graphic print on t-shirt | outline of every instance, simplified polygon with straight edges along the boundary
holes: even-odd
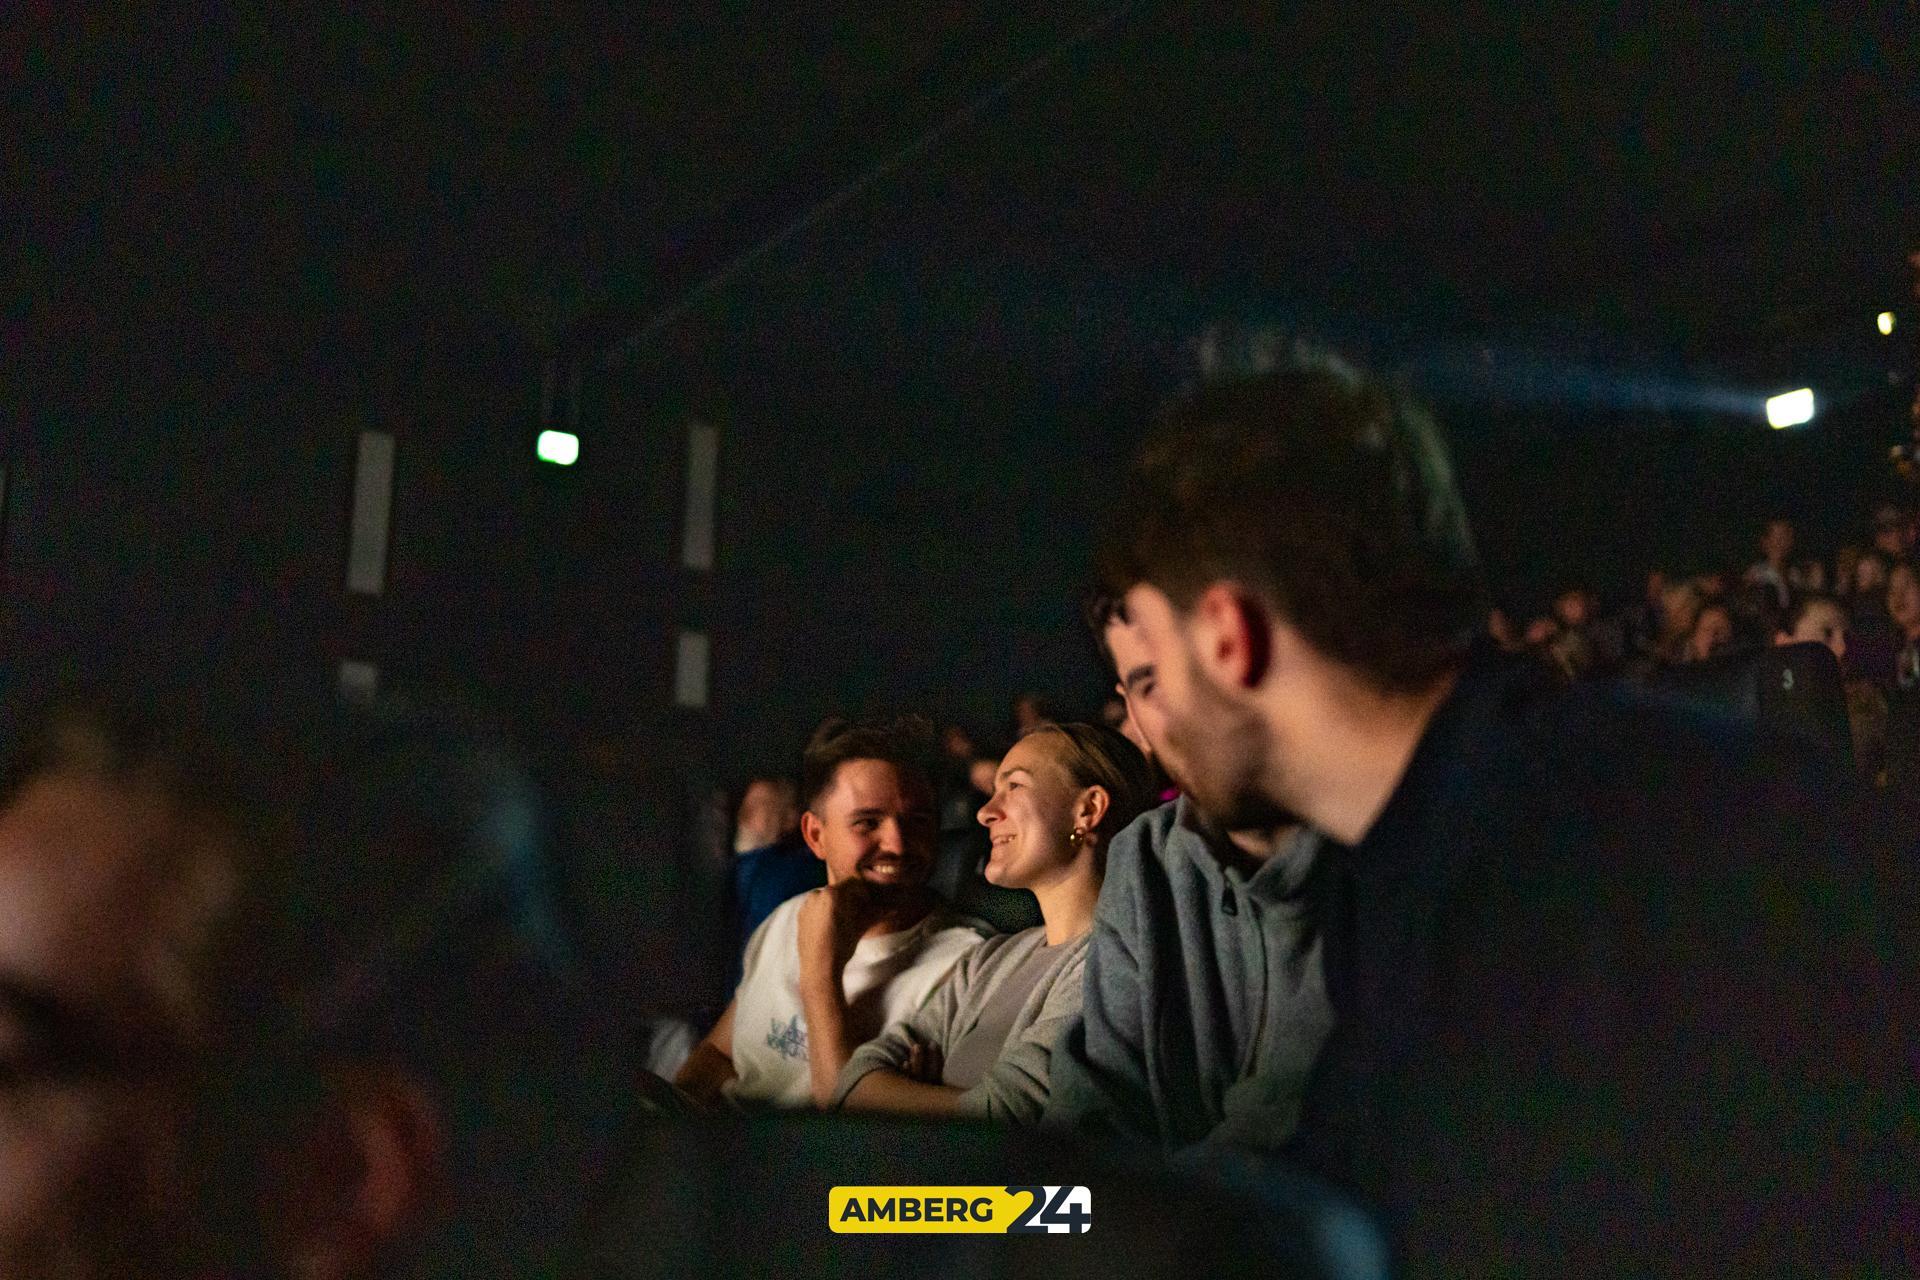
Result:
[[[770,1020],[770,1029],[765,1043],[784,1057],[805,1058],[807,1054],[807,1030],[801,1023],[799,1015],[795,1015],[784,1025],[776,1018]]]

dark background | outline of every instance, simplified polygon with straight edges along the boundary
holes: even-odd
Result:
[[[7,20],[9,258],[4,335],[6,506],[0,621],[8,716],[47,681],[124,673],[146,682],[326,689],[343,657],[378,662],[384,687],[434,691],[501,717],[531,743],[644,785],[664,827],[684,830],[691,796],[750,765],[787,761],[820,714],[859,706],[918,707],[1000,732],[1015,691],[1039,687],[1088,712],[1103,684],[1076,616],[1092,525],[1147,414],[1194,371],[1195,339],[1219,317],[1316,329],[1376,364],[1405,369],[1441,406],[1496,582],[1523,606],[1571,573],[1629,593],[1646,566],[1746,557],[1759,518],[1786,510],[1825,548],[1888,486],[1885,446],[1901,438],[1916,329],[1903,255],[1916,247],[1914,5],[1664,6],[1631,15],[1591,7],[834,4],[631,8],[619,17],[220,18],[24,5]],[[387,594],[363,600],[342,589],[354,439],[369,427],[397,435],[398,470]],[[697,417],[721,428],[719,562],[711,576],[677,568],[687,423]],[[580,369],[581,464],[566,472],[535,462],[543,376]],[[713,636],[712,708],[669,709],[672,634],[685,625]],[[1760,398],[1811,381],[1827,407],[1810,429],[1768,433]],[[707,289],[700,284],[813,208],[820,214]],[[1888,306],[1904,318],[1890,341],[1872,323]]]

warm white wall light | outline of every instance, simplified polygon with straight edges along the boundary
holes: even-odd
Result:
[[[1765,405],[1768,423],[1772,428],[1779,429],[1800,425],[1809,421],[1815,416],[1815,401],[1813,391],[1809,388],[1803,388],[1768,398]]]

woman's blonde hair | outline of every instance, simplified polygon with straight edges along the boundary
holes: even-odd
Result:
[[[1029,732],[1025,737],[1049,736],[1060,740],[1062,762],[1074,784],[1080,787],[1100,786],[1108,793],[1109,805],[1095,832],[1103,844],[1156,802],[1156,793],[1151,768],[1141,751],[1121,733],[1104,725],[1075,722],[1042,724]]]

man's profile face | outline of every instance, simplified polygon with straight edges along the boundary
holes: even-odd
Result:
[[[1184,788],[1177,765],[1168,758],[1165,748],[1165,710],[1159,697],[1156,665],[1136,624],[1116,616],[1107,623],[1103,636],[1114,662],[1118,693],[1124,702],[1129,723],[1143,752],[1156,762],[1176,786]]]
[[[1284,811],[1261,793],[1259,781],[1266,771],[1266,734],[1255,709],[1216,686],[1200,668],[1195,652],[1192,619],[1180,614],[1159,589],[1142,584],[1129,591],[1125,599],[1128,622],[1122,637],[1109,630],[1109,641],[1120,640],[1114,651],[1131,709],[1166,772],[1205,814],[1228,829],[1264,829],[1284,820]],[[1151,675],[1128,686],[1128,676],[1143,672]]]
[[[168,1050],[185,1045],[193,1001],[187,951],[220,897],[218,871],[209,865],[204,878],[176,873],[194,834],[158,799],[79,776],[47,775],[30,782],[0,814],[0,1276],[90,1277],[158,1274],[171,1270],[187,1252],[193,1217],[180,1138],[185,1126],[184,1090],[167,1069]]]
[[[926,779],[882,759],[852,759],[839,766],[830,785],[808,812],[814,821],[803,824],[803,833],[815,853],[826,865],[829,885],[856,878],[885,889],[916,890],[924,885],[932,870],[937,827],[932,793]]]

